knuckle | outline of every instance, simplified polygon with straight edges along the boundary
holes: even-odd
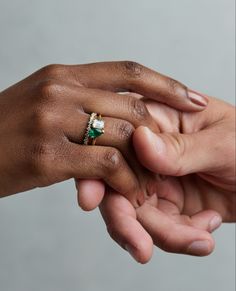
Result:
[[[126,140],[130,139],[135,129],[134,128],[132,124],[126,121],[121,121],[123,122],[117,122],[115,125],[117,133],[118,136],[120,140]]]
[[[114,149],[110,149],[105,152],[105,153],[102,160],[102,165],[103,169],[105,172],[105,174],[115,172],[121,167],[122,161],[122,156],[120,152],[118,150]]]
[[[177,95],[180,88],[185,88],[185,86],[180,83],[180,82],[176,80],[171,78],[167,78],[167,86],[169,93],[170,96],[175,96]]]
[[[171,133],[173,134],[169,135],[171,143],[172,143],[173,147],[174,147],[176,160],[174,162],[175,168],[174,166],[174,171],[173,175],[176,176],[182,176],[184,173],[184,166],[183,160],[186,154],[186,146],[187,148],[186,142],[186,138],[185,140],[183,139],[181,134],[175,133]]]
[[[38,100],[42,103],[46,103],[46,104],[50,102],[55,102],[57,98],[58,93],[60,90],[60,85],[54,80],[46,80],[41,82],[40,82],[37,87],[37,92]]]
[[[55,64],[51,64],[47,65],[40,70],[40,73],[46,78],[50,78],[55,77],[59,75],[60,75],[64,67],[63,65]]]
[[[143,121],[147,120],[149,117],[149,113],[147,108],[144,102],[134,97],[131,97],[128,103],[129,103],[129,110],[132,117],[136,120],[140,122]]]
[[[136,62],[132,61],[124,61],[123,60],[122,65],[124,72],[125,76],[132,79],[135,79],[140,77],[142,73],[144,67],[140,64]]]
[[[31,120],[31,124],[33,128],[33,132],[39,136],[44,135],[48,133],[50,128],[56,126],[57,122],[56,121],[56,117],[54,113],[50,110],[46,108],[42,107],[39,107],[32,115]]]

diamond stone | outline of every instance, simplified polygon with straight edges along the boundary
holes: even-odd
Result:
[[[94,121],[93,119],[92,127],[96,129],[104,129],[104,121],[102,120],[95,119]]]

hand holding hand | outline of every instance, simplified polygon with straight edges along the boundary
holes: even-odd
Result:
[[[236,215],[235,204],[236,200],[235,187],[236,182],[235,175],[235,136],[234,107],[220,100],[210,98],[209,105],[205,111],[194,113],[184,113],[151,100],[144,101],[159,127],[161,133],[155,134],[145,127],[140,127],[134,132],[133,141],[138,158],[143,165],[152,171],[164,175],[158,178],[154,194],[140,207],[135,210],[125,198],[114,192],[105,196],[100,208],[111,237],[132,254],[137,261],[144,263],[151,258],[153,243],[166,251],[200,256],[207,255],[214,250],[214,242],[210,233],[220,225],[222,220],[226,222],[236,221]]]

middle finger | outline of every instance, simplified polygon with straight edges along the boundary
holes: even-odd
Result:
[[[78,107],[82,107],[84,111],[89,113],[94,112],[98,112],[104,116],[122,119],[127,121],[131,123],[135,128],[141,125],[149,127],[154,132],[158,131],[157,125],[154,121],[149,112],[144,102],[138,98],[133,96],[130,94],[119,94],[111,92],[98,89],[80,88],[74,86],[70,86],[69,93],[74,100],[74,102]]]

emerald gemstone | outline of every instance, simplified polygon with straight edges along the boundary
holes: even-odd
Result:
[[[103,131],[99,129],[95,128],[91,128],[88,133],[88,135],[90,138],[94,138],[93,139],[98,137],[103,134]]]

